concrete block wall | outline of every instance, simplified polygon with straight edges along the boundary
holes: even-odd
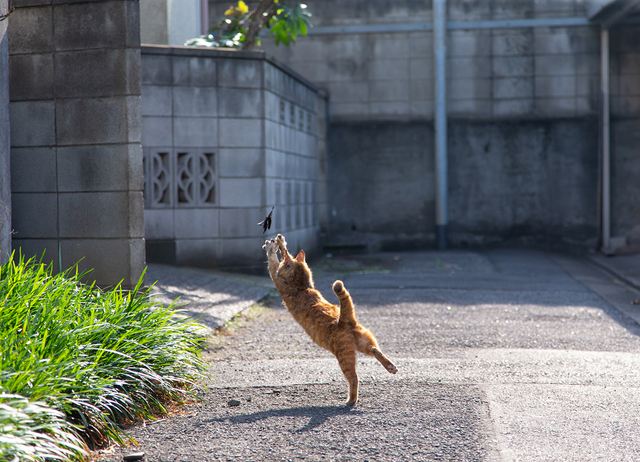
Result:
[[[89,277],[101,285],[113,285],[122,280],[125,286],[135,285],[145,265],[141,130],[139,4],[135,1],[119,0],[88,2],[37,0],[15,0],[16,9],[9,19],[9,50],[12,202],[14,238],[13,247],[28,256],[40,256],[46,249],[45,260],[53,263],[55,271],[67,268],[81,260],[81,270],[93,270]]]
[[[312,254],[318,251],[320,188],[318,142],[318,94],[316,89],[294,74],[280,67],[262,52],[253,53],[180,47],[144,46],[142,50],[143,147],[145,159],[145,217],[148,260],[177,264],[210,267],[263,267],[264,253],[261,247],[265,239],[281,232],[286,236],[291,248],[303,248]],[[272,228],[264,235],[257,223],[263,219],[274,206]]]
[[[329,134],[328,143],[333,150],[330,156],[328,172],[329,202],[331,223],[326,246],[344,247],[363,246],[375,249],[400,249],[407,246],[425,247],[425,243],[433,240],[434,204],[434,190],[430,185],[434,180],[434,157],[428,155],[429,147],[434,143],[433,130],[421,123],[406,123],[393,121],[344,124],[332,124]]]
[[[491,124],[481,123],[451,123],[448,144],[450,168],[448,177],[451,238],[454,245],[498,244],[506,240],[518,239],[522,244],[538,244],[558,246],[596,247],[597,189],[597,165],[598,124],[596,119],[561,119],[553,122],[536,120],[526,121],[502,121]]]
[[[160,44],[167,45],[169,40],[168,35],[168,15],[167,0],[140,0],[140,17],[141,21],[140,25],[141,43],[146,44]]]
[[[8,68],[9,60],[8,37],[7,29],[8,20],[0,21],[0,264],[7,263],[11,253],[11,189],[10,166],[10,144],[9,135],[10,131],[9,114],[9,77]],[[9,9],[8,0],[0,0],[0,17],[7,14]]]
[[[202,29],[201,12],[201,0],[140,0],[140,18],[141,40],[142,44],[156,44],[181,46],[188,40],[206,33],[208,31]]]
[[[612,89],[611,104],[612,123],[611,121],[612,181],[611,197],[612,203],[612,236],[625,236],[629,244],[640,244],[640,156],[638,152],[640,128],[640,40],[640,27],[632,25],[620,25],[610,32],[611,50],[611,85]]]
[[[320,164],[318,138],[322,138],[319,133],[318,113],[319,109],[319,97],[317,91],[301,84],[293,75],[289,75],[271,63],[264,66],[265,123],[265,181],[267,205],[275,205],[279,213],[274,212],[274,219],[278,219],[273,231],[283,233],[292,249],[309,249],[310,256],[317,253],[319,245],[319,228],[320,224],[319,211],[320,204],[326,200],[321,197]]]
[[[519,237],[549,239],[561,245],[595,246],[598,231],[597,204],[599,84],[599,26],[549,27],[447,30],[447,108],[449,120],[449,199],[450,237],[456,245],[491,243]],[[293,47],[275,46],[268,38],[262,41],[264,49],[330,94],[329,178],[342,178],[330,185],[330,222],[327,243],[372,243],[383,246],[416,242],[412,236],[433,236],[435,224],[431,215],[434,208],[433,143],[434,65],[432,31],[301,36]],[[640,121],[638,62],[638,26],[622,25],[611,30],[611,74],[613,235],[640,235],[640,184],[634,175],[640,167],[634,148]],[[432,22],[431,2],[377,0],[332,2],[308,0],[314,27]],[[454,0],[447,1],[447,20],[457,22],[520,19],[586,17],[586,2],[579,0],[545,1],[530,0],[473,2]],[[398,183],[380,169],[423,173],[421,187],[399,195]],[[391,154],[386,143],[374,147],[364,135],[375,124],[391,139],[398,139],[397,153]],[[343,190],[346,180],[380,192],[383,202],[365,200],[360,193]],[[221,15],[229,2],[210,0],[210,22]],[[553,206],[547,206],[552,191],[563,191],[553,196]],[[404,233],[395,225],[402,221]]]

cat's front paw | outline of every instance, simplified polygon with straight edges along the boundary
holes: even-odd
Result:
[[[282,234],[278,234],[276,238],[276,242],[279,247],[282,254],[284,256],[287,251],[287,244],[285,239],[283,235]]]
[[[264,242],[266,243],[261,247],[266,250],[268,256],[277,253],[278,249],[278,245],[274,239],[271,239]]]

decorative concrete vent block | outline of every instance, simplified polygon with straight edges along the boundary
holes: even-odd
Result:
[[[312,254],[319,250],[319,219],[318,91],[315,87],[262,52],[245,52],[178,47],[144,46],[142,50],[142,88],[145,218],[147,261],[207,267],[263,267],[265,258],[261,247],[265,239],[284,233],[292,250],[302,248]],[[264,234],[258,224],[273,207],[273,226]]]

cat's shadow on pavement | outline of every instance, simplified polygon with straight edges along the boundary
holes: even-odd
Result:
[[[331,418],[342,415],[364,415],[363,411],[357,409],[357,407],[340,405],[342,406],[315,406],[295,407],[280,409],[274,409],[247,414],[242,414],[233,416],[208,419],[203,422],[230,422],[235,424],[250,423],[274,417],[296,417],[303,418],[307,417],[310,419],[305,426],[297,430],[298,433],[310,431],[322,425]]]

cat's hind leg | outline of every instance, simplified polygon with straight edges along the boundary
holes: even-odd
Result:
[[[352,345],[343,345],[335,354],[344,375],[348,383],[349,389],[348,399],[346,403],[348,406],[356,404],[358,399],[358,392],[359,382],[356,370],[356,352]]]
[[[373,347],[371,350],[376,359],[392,374],[396,374],[398,371],[397,367],[393,363],[377,348]]]
[[[399,371],[394,364],[382,353],[374,336],[369,330],[360,325],[354,330],[354,337],[355,335],[357,350],[370,356],[374,356],[385,368],[390,373],[395,374]]]

